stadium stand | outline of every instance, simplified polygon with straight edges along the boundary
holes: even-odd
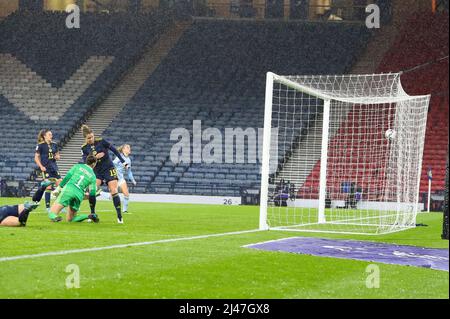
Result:
[[[132,144],[134,156],[134,174],[141,186],[133,191],[140,192],[231,196],[239,196],[242,187],[259,187],[260,176],[258,163],[225,164],[219,163],[206,164],[184,163],[174,164],[169,157],[172,147],[178,140],[172,141],[168,138],[174,128],[188,128],[192,137],[193,120],[201,120],[202,128],[216,127],[224,134],[225,128],[263,128],[265,75],[268,70],[281,74],[339,74],[348,72],[370,37],[370,32],[360,25],[352,24],[231,21],[218,21],[198,19],[184,35],[155,72],[148,79],[142,88],[109,127],[104,136],[119,142]],[[236,154],[237,145],[230,150]],[[306,131],[294,132],[298,136]],[[283,159],[285,154],[280,153],[279,157]],[[288,145],[282,152],[289,151]],[[223,145],[222,152],[224,157],[225,149]],[[190,156],[192,160],[192,144]],[[244,148],[248,150],[246,142]]]
[[[390,49],[385,55],[376,73],[396,72],[410,69],[420,65],[426,64],[421,68],[402,74],[402,81],[405,91],[411,95],[432,94],[429,111],[420,188],[420,192],[427,192],[428,184],[427,172],[430,167],[433,173],[432,191],[443,191],[445,187],[445,166],[448,147],[448,31],[448,13],[438,13],[434,14],[421,12],[413,15],[406,21],[399,35]],[[381,188],[383,171],[371,168],[370,159],[372,155],[369,150],[363,157],[358,159],[360,165],[353,170],[357,172],[365,172],[365,176],[358,176],[359,186],[363,189],[363,193],[377,193],[377,188]],[[320,162],[318,162],[297,195],[301,198],[308,198],[317,199],[319,186]],[[333,180],[335,184],[327,187],[339,189],[342,183],[357,177],[351,170],[344,176],[336,176],[332,170],[328,170],[329,180]],[[447,58],[435,63],[428,63],[446,56]],[[345,134],[346,126],[344,122],[341,133]],[[328,166],[331,167],[335,164],[329,159]],[[368,190],[366,185],[371,185],[374,189]],[[352,111],[348,117],[356,116]]]
[[[448,91],[448,58],[438,63],[427,65],[422,68],[405,73],[401,78],[406,92],[413,94],[432,94],[430,105],[427,126],[421,181],[420,192],[426,192],[428,187],[427,171],[431,166],[433,173],[432,191],[444,190],[446,159],[448,148],[448,116],[449,112]],[[421,12],[412,16],[405,25],[401,35],[388,53],[380,66],[379,71],[390,71],[405,70],[449,55],[448,47],[449,41],[447,30],[449,23],[448,13],[444,12],[435,14]]]
[[[176,141],[168,139],[173,128],[188,128],[192,139],[192,120],[201,120],[202,128],[216,127],[225,138],[225,128],[258,128],[263,126],[265,71],[270,70],[280,74],[336,74],[347,73],[365,47],[370,37],[369,30],[355,24],[224,21],[197,19],[120,115],[111,124],[105,134],[117,144],[127,142],[133,145],[135,175],[140,185],[133,191],[142,192],[234,196],[238,196],[242,188],[256,187],[260,180],[258,163],[225,164],[172,163],[169,154]],[[35,167],[33,158],[36,131],[48,126],[55,132],[55,139],[64,142],[137,59],[143,47],[155,39],[171,22],[158,14],[140,15],[138,19],[129,19],[128,14],[83,14],[84,27],[79,31],[63,28],[65,15],[52,12],[28,14],[23,12],[12,14],[0,24],[0,115],[9,119],[0,129],[6,156],[0,164],[0,169],[3,179],[27,180]],[[444,189],[444,170],[448,144],[448,95],[444,94],[448,85],[448,59],[402,76],[406,91],[411,94],[423,94],[432,92],[421,183],[421,192],[426,191],[427,183],[426,173],[430,166],[433,170],[433,192]],[[419,13],[409,19],[400,35],[381,63],[378,72],[395,72],[448,55],[448,34],[440,31],[448,27],[448,16],[444,14],[427,14]],[[318,162],[304,186],[315,189],[319,166]],[[286,136],[293,136],[291,142],[308,133],[309,126],[295,132],[285,131]],[[278,154],[281,164],[292,151],[291,145],[284,145]],[[230,150],[222,147],[222,157],[228,150],[236,154],[236,145]],[[258,150],[251,150],[249,155],[256,157]],[[245,142],[244,148],[248,155],[248,146]],[[191,144],[189,158],[193,157]],[[321,52],[319,60],[315,52]],[[24,126],[27,130],[15,130]],[[313,110],[309,116],[316,117]]]
[[[159,12],[137,15],[123,13],[99,14],[86,13],[81,16],[83,27],[79,29],[66,29],[65,24],[65,13],[48,12],[36,13],[16,12],[4,20],[0,25],[0,116],[2,120],[0,131],[3,157],[0,170],[3,179],[28,180],[35,167],[33,159],[37,133],[41,128],[49,128],[53,131],[55,140],[63,145],[67,139],[124,74],[127,69],[137,60],[143,47],[155,40],[170,23],[172,18]]]

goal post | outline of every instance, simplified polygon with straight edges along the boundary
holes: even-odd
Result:
[[[328,142],[329,136],[330,114],[330,100],[324,100],[323,112],[322,141],[321,146],[320,169],[319,194],[318,220],[318,223],[321,224],[326,222],[325,211],[326,185],[326,174],[328,158]]]
[[[260,205],[260,217],[259,228],[262,230],[267,230],[269,227],[267,223],[268,194],[269,174],[270,147],[271,143],[271,132],[272,106],[273,92],[274,74],[268,71],[266,81],[265,104],[264,120],[263,139],[262,164],[261,171],[261,176],[266,177],[261,179]]]
[[[261,177],[260,230],[273,229],[301,231],[376,234],[392,232],[415,227],[416,215],[421,208],[418,203],[420,180],[428,107],[430,95],[410,96],[403,90],[399,73],[364,75],[334,75],[282,76],[269,72],[266,79],[266,92]],[[278,135],[270,134],[275,127]]]

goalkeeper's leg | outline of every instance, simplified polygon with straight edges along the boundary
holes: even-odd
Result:
[[[87,214],[78,214],[76,209],[75,209],[71,207],[67,207],[67,211],[66,220],[69,222],[81,222],[89,218],[89,215]]]
[[[60,222],[62,219],[61,215],[60,217],[59,215],[61,211],[64,207],[63,205],[57,202],[51,206],[50,211],[48,214],[48,218],[49,217],[51,221],[56,222]]]
[[[82,222],[86,220],[92,221],[96,223],[100,222],[98,217],[95,213],[87,214],[82,214],[78,213],[79,205],[77,209],[76,209],[72,207],[67,207],[67,212],[66,218],[68,222]]]
[[[62,217],[60,216],[59,215],[64,208],[71,206],[72,201],[75,196],[73,190],[70,189],[70,187],[66,186],[62,191],[59,186],[53,193],[57,194],[61,191],[61,192],[58,196],[55,202],[52,206],[48,215],[51,221],[55,222],[59,222],[62,221]]]

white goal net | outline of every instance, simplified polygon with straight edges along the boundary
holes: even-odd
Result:
[[[419,188],[428,108],[430,96],[410,96],[403,90],[400,80],[400,73],[371,75],[317,76],[279,76],[268,72],[267,79],[261,188],[260,229],[373,234],[393,232],[415,227],[416,217],[419,210]],[[278,128],[278,143],[271,142],[271,128]],[[269,156],[274,152],[269,145],[278,145],[278,156]]]

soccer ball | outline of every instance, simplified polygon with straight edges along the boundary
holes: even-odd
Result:
[[[387,131],[386,129],[385,135],[386,139],[391,140],[393,140],[394,139],[396,135],[396,131],[392,129],[388,129]]]

